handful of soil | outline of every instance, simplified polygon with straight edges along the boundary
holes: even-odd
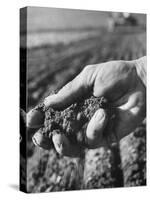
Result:
[[[90,120],[96,111],[100,108],[108,108],[108,101],[104,97],[98,98],[96,98],[92,96],[92,97],[81,102],[78,102],[73,104],[66,109],[61,111],[58,111],[51,108],[47,109],[48,110],[44,109],[43,103],[39,104],[35,109],[42,112],[45,112],[45,116],[44,127],[39,130],[33,137],[33,142],[37,145],[46,149],[50,149],[53,146],[52,141],[52,135],[56,133],[59,134],[65,134],[71,143],[74,144],[83,145],[81,146],[86,147],[85,133],[87,125]]]

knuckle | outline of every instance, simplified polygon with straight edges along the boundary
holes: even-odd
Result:
[[[88,65],[84,67],[83,71],[85,74],[90,72],[91,70],[92,68],[93,70],[93,65]]]
[[[84,81],[86,84],[86,85],[91,86],[92,85],[94,81],[94,76],[95,78],[94,74],[96,73],[94,73],[96,66],[92,65],[89,65],[85,66],[85,67],[82,72],[83,77]]]

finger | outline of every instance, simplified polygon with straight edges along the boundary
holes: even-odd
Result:
[[[50,107],[54,108],[58,110],[60,109],[64,109],[70,105],[78,100],[78,101],[83,98],[86,98],[87,95],[90,95],[90,91],[92,84],[93,78],[91,78],[93,73],[94,73],[95,67],[93,66],[88,66],[73,80],[70,82],[65,86],[56,94],[48,96],[44,101],[44,107],[46,108]],[[35,129],[35,132],[44,125],[45,116],[44,112],[40,109],[33,109],[27,113],[27,127],[34,129]]]
[[[105,110],[104,109],[100,109],[96,111],[89,123],[87,127],[86,133],[86,137],[87,143],[90,149],[91,148],[96,148],[102,145],[104,145],[105,141],[103,141],[104,137],[103,139],[103,132],[105,128],[108,121],[108,116]]]
[[[125,104],[121,105],[117,110],[116,118],[115,123],[116,123],[115,126],[116,132],[118,136],[119,140],[120,139],[124,137],[133,131],[142,121],[146,116],[146,90],[144,86],[140,83],[139,84],[137,88],[134,92],[129,93],[129,95]]]
[[[39,131],[37,132],[33,135],[32,140],[36,147],[37,146],[38,146],[44,149],[48,150],[52,148],[52,143],[51,139],[47,136],[45,136]]]
[[[37,129],[41,128],[44,124],[45,116],[44,112],[40,111],[42,110],[37,109],[34,109],[30,110],[27,114],[27,121],[26,125],[28,128]]]
[[[64,109],[73,103],[80,99],[85,98],[90,95],[90,91],[92,86],[92,82],[95,80],[92,78],[91,79],[93,72],[94,74],[95,67],[93,66],[88,66],[74,79],[66,85],[56,94],[48,96],[44,101],[45,106],[46,108],[50,107],[58,109]]]
[[[115,125],[115,132],[117,136],[118,139],[120,140],[124,137],[128,135],[138,127],[142,122],[145,119],[146,115],[146,108],[143,104],[143,106],[136,105],[138,106],[136,106],[129,110],[123,110],[120,108],[117,109],[116,117],[114,127]]]
[[[81,153],[81,149],[78,145],[76,146],[77,145],[72,145],[68,139],[64,134],[56,134],[58,133],[54,134],[52,138],[56,151],[61,155],[71,157],[79,157]]]

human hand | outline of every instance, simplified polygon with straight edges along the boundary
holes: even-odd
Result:
[[[101,97],[103,96],[108,99],[111,108],[115,109],[116,117],[114,121],[114,126],[113,130],[119,141],[120,140],[134,130],[145,117],[146,113],[146,89],[136,69],[137,66],[135,61],[112,61],[110,62],[86,66],[83,70],[74,80],[70,82],[65,86],[56,94],[49,96],[44,100],[44,104],[46,108],[51,107],[57,109],[64,109],[73,103],[74,103],[80,99],[93,95],[96,97]],[[107,128],[110,124],[108,118],[106,110],[102,109],[98,109],[87,126],[86,137],[87,142],[89,148],[96,148],[101,146],[105,144],[105,134],[111,135],[112,130]],[[59,153],[64,155],[73,157],[80,153],[79,146],[73,146],[69,141],[64,135],[54,135],[52,139],[56,149]],[[109,133],[105,133],[106,129],[111,131]]]

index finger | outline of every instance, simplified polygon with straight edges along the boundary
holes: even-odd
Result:
[[[94,69],[94,68],[88,66],[86,67],[85,67],[83,71],[70,82],[63,87],[57,94],[51,95],[46,98],[45,97],[44,104],[46,108],[51,107],[59,110],[60,109],[64,109],[66,108],[73,103],[81,99],[85,98],[90,95],[91,87],[92,87],[92,83],[89,79],[93,73]],[[89,69],[90,67],[90,71]]]

